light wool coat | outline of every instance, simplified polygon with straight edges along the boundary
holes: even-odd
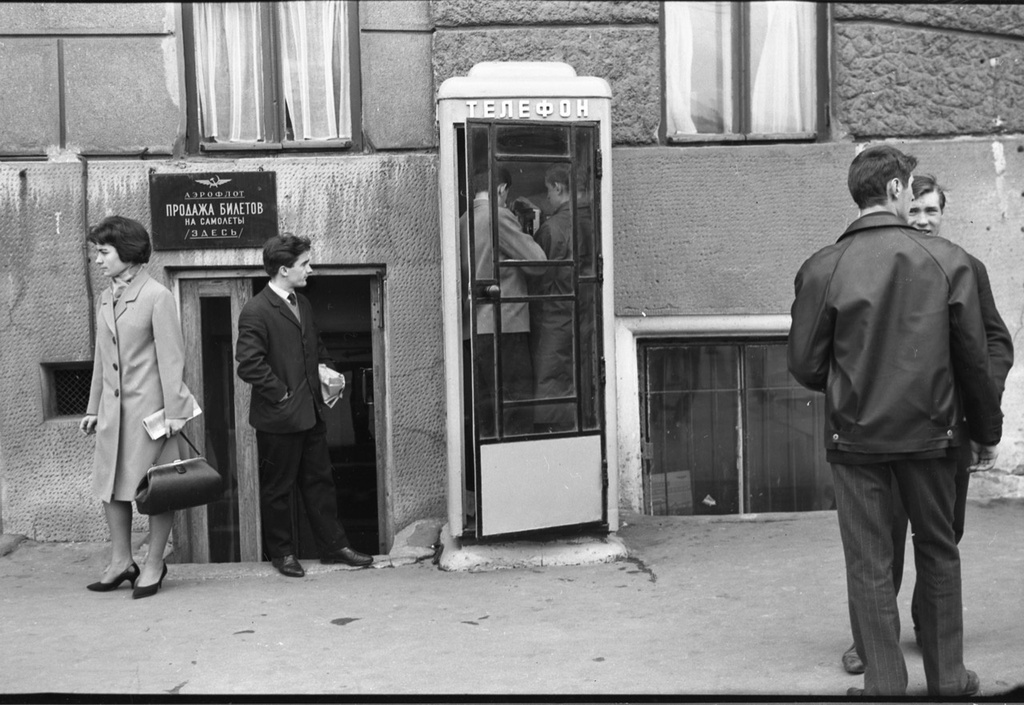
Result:
[[[102,501],[132,501],[140,481],[161,451],[163,439],[153,441],[143,427],[142,419],[164,407],[166,418],[187,418],[192,410],[192,397],[183,380],[184,346],[174,300],[171,292],[141,269],[114,305],[111,288],[105,289],[100,296],[97,308],[97,330],[93,374],[87,414],[97,416],[95,456],[92,487],[94,495]]]

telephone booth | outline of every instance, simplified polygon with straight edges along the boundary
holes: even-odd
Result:
[[[451,535],[471,540],[521,537],[535,532],[612,531],[618,529],[613,340],[610,322],[613,314],[610,88],[604,79],[577,76],[573,67],[557,62],[488,62],[475,65],[467,76],[447,79],[438,90],[440,229],[442,239],[445,372],[447,383],[448,516]]]

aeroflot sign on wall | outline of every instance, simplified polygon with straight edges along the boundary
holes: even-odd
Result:
[[[153,244],[156,250],[261,247],[265,240],[278,233],[276,190],[276,173],[257,171],[150,175],[150,192]]]

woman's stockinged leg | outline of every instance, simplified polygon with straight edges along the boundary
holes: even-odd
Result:
[[[104,510],[111,538],[111,560],[104,573],[103,582],[110,582],[126,570],[133,562],[131,539],[131,530],[132,510],[131,503],[113,500],[114,501],[104,503]]]
[[[174,511],[150,516],[150,533],[149,548],[145,563],[142,567],[138,585],[143,586],[151,585],[160,581],[164,566],[163,556],[173,523]]]

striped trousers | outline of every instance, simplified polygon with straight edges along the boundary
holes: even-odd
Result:
[[[930,696],[960,694],[968,681],[963,661],[963,634],[960,559],[953,529],[956,459],[941,458],[860,465],[832,464],[838,517],[846,564],[849,612],[854,641],[865,667],[864,695],[905,695],[908,681],[906,663],[899,643],[900,622],[893,576],[894,547],[893,543],[894,504],[901,499],[913,532],[914,556],[920,595],[919,613],[926,682]]]

